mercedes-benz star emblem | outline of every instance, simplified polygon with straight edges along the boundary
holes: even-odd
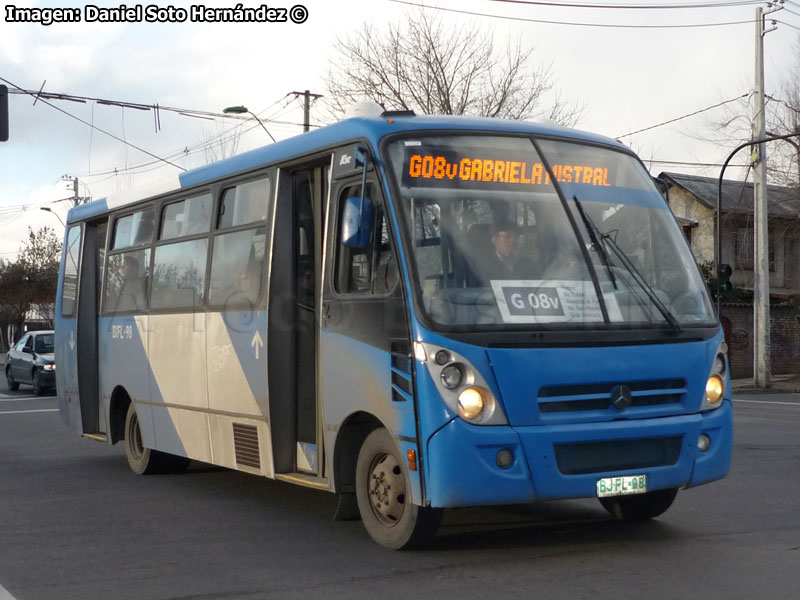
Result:
[[[623,410],[631,406],[632,400],[632,394],[630,388],[625,385],[616,385],[611,392],[611,401],[615,408],[619,410]]]

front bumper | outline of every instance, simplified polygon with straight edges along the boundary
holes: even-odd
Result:
[[[649,490],[696,486],[725,476],[730,468],[732,449],[732,407],[729,399],[719,408],[710,412],[678,416],[597,423],[518,427],[503,426],[497,427],[471,425],[460,419],[453,420],[431,437],[428,443],[427,501],[433,507],[449,507],[494,504],[526,503],[541,499],[595,497],[597,479],[609,476],[647,474]],[[505,448],[514,454],[513,464],[504,469],[496,464],[497,453]],[[712,440],[709,448],[705,453],[697,448],[697,440],[702,433]]]
[[[38,373],[40,384],[44,387],[54,387],[56,384],[56,371],[46,371],[40,368],[39,367]]]

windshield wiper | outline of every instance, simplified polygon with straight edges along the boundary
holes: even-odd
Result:
[[[603,234],[601,234],[584,210],[581,202],[576,196],[572,196],[589,235],[593,247],[600,257],[604,265],[615,290],[619,289],[617,285],[616,278],[613,272],[608,255],[603,244],[600,240]]]
[[[682,329],[679,322],[669,309],[657,295],[652,287],[644,278],[633,263],[612,237],[607,233],[602,233],[583,209],[581,201],[577,197],[572,196],[587,229],[590,239],[598,247],[598,252],[605,264],[616,290],[616,283],[607,253],[605,252],[604,245],[608,245],[626,269],[656,307],[676,334],[682,333]]]

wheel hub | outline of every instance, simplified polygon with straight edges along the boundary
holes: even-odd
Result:
[[[401,518],[405,508],[405,482],[401,466],[392,454],[382,454],[374,458],[370,471],[369,491],[370,497],[370,505],[377,519],[385,525],[395,525]]]

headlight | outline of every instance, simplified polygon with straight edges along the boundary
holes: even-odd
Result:
[[[461,417],[468,420],[474,420],[479,418],[485,407],[484,391],[480,388],[476,387],[468,387],[459,394],[458,401],[458,410]]]
[[[459,364],[455,363],[447,366],[441,371],[441,379],[444,386],[448,389],[452,390],[460,386],[463,380],[463,370]]]
[[[508,421],[500,404],[483,374],[467,357],[449,348],[423,342],[415,342],[415,356],[426,356],[422,368],[427,370],[438,393],[450,412],[474,425],[507,425]],[[481,367],[490,372],[491,368],[487,363]]]
[[[724,391],[724,385],[720,376],[716,375],[712,375],[707,381],[706,386],[706,400],[711,405],[715,405],[721,401]]]
[[[42,368],[46,371],[54,371],[56,367],[55,368],[55,364],[44,364]]]
[[[720,344],[715,355],[711,370],[705,386],[705,391],[701,405],[701,410],[703,411],[716,409],[720,407],[724,398],[728,367],[728,361],[725,353],[728,348],[723,340]]]

